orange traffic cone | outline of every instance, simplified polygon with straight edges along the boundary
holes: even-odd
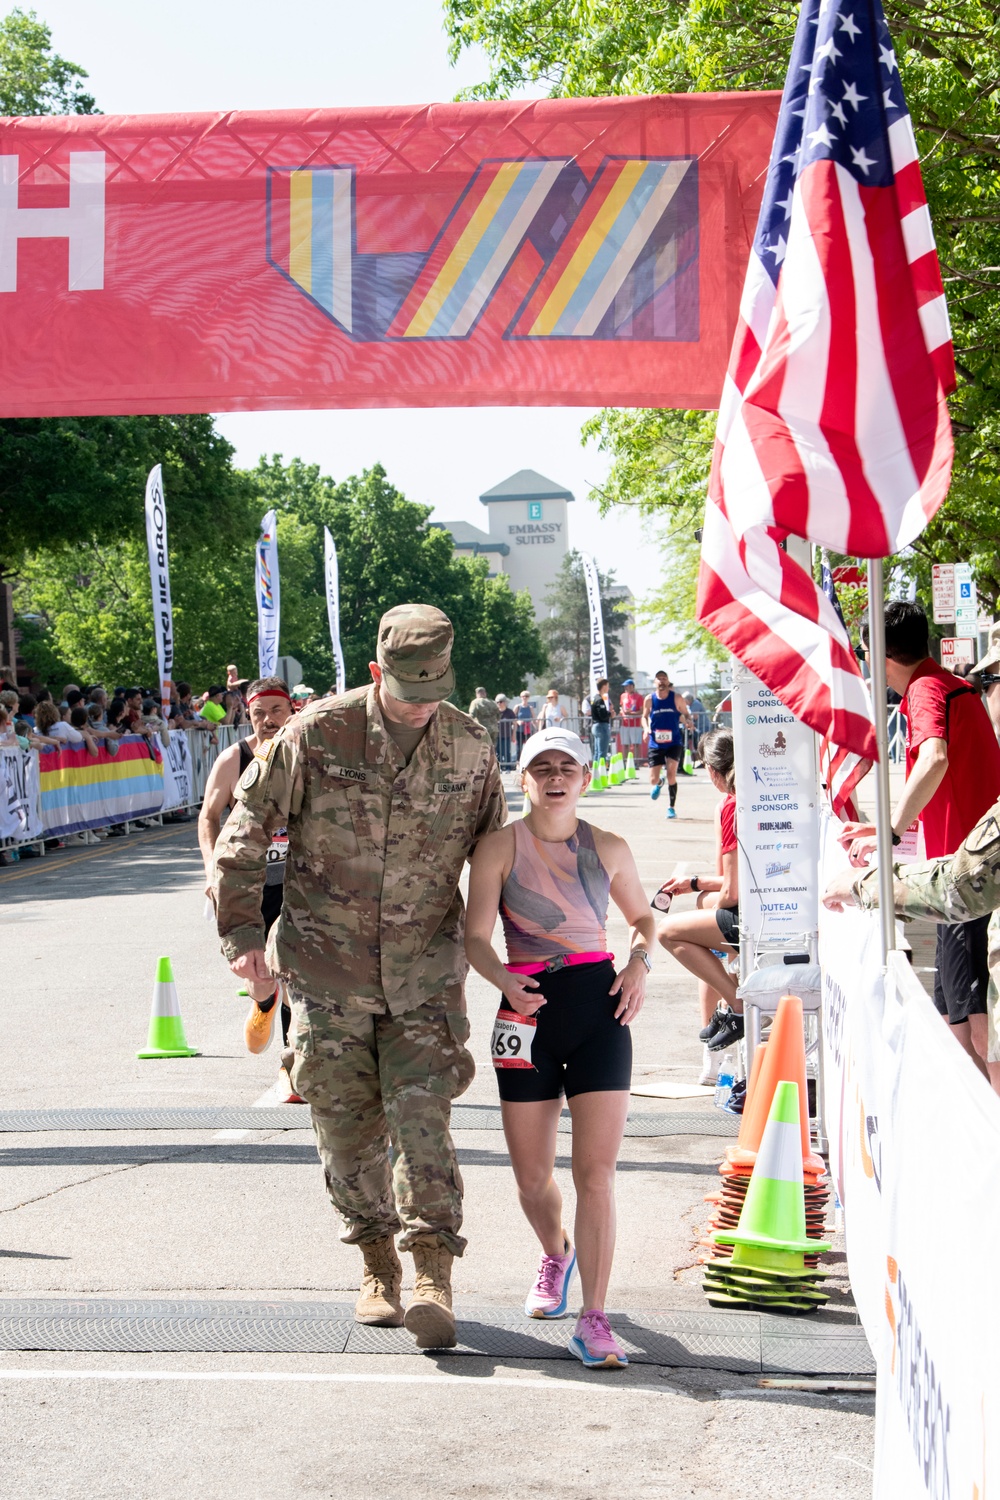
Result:
[[[798,1088],[803,1165],[807,1173],[823,1173],[826,1168],[822,1158],[812,1153],[810,1141],[802,1003],[798,996],[786,995],[781,998],[768,1036],[764,1061],[761,1066],[753,1101],[748,1096],[737,1145],[727,1151],[728,1160],[735,1165],[753,1167],[766,1125],[778,1081],[796,1082]]]
[[[815,1268],[815,1254],[830,1249],[829,1243],[809,1234],[799,1140],[800,1104],[796,1082],[778,1081],[755,1166],[737,1224],[718,1229],[711,1238],[730,1253],[707,1263],[703,1288],[711,1305],[722,1307],[752,1306],[766,1310],[800,1313],[812,1311],[828,1298],[818,1284],[826,1275]]]

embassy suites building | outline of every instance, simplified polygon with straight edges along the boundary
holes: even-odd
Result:
[[[486,556],[492,574],[505,574],[515,592],[527,588],[532,598],[536,620],[546,619],[550,611],[546,597],[570,548],[568,508],[575,498],[571,491],[531,469],[522,469],[478,497],[488,513],[487,531],[463,521],[430,523],[449,532],[457,553]],[[611,596],[630,605],[629,619],[621,637],[619,655],[630,670],[635,671],[635,645],[631,591],[621,583],[611,590]]]

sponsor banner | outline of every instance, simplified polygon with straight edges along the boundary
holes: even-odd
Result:
[[[211,769],[220,753],[250,731],[246,727],[223,726],[212,731],[171,731],[166,744],[161,734],[150,747],[144,736],[124,737],[113,754],[102,749],[95,759],[85,748],[72,751],[21,751],[17,746],[0,750],[0,839],[22,842],[57,833],[67,833],[201,802]],[[157,766],[162,773],[162,802],[147,806],[147,786],[157,774]],[[43,821],[41,769],[46,772],[49,816],[53,821],[64,815],[63,823]],[[76,756],[76,761],[59,762],[59,755]],[[67,823],[74,809],[78,817],[74,827]],[[79,819],[86,810],[87,822]]]
[[[194,800],[194,785],[192,762],[187,733],[174,731],[168,734],[160,734],[157,738],[162,760],[164,793],[161,811],[189,806]],[[193,735],[198,731],[189,731]]]
[[[342,694],[345,690],[346,674],[340,636],[339,607],[339,573],[336,547],[328,528],[324,527],[325,577],[328,618],[335,669],[336,689],[337,694]]]
[[[587,554],[581,554],[581,559],[588,600],[590,627],[590,692],[592,696],[596,695],[598,681],[607,676],[606,653],[598,571],[593,557]]]
[[[24,841],[39,837],[43,831],[39,809],[39,789],[37,755],[16,745],[0,747],[0,840]]]
[[[145,497],[145,519],[151,582],[155,641],[163,716],[165,720],[169,717],[173,669],[174,641],[170,590],[166,511],[161,465],[156,465],[148,476]]]
[[[734,93],[442,103],[414,107],[155,116],[21,117],[0,125],[0,290],[4,295],[4,358],[0,376],[0,416],[348,407],[564,404],[713,408],[718,404],[777,117],[778,93]]]
[[[1000,1101],[960,1047],[948,1039],[941,1019],[902,952],[890,953],[887,973],[882,971],[878,913],[820,911],[820,950],[824,981],[824,1061],[832,1169],[844,1211],[849,1271],[858,1309],[878,1366],[874,1500],[948,1500],[955,1496],[987,1497],[1000,1487],[1000,1428],[996,1422],[993,1366],[1000,1325],[982,1254],[1000,1235]],[[824,831],[823,880],[847,860],[836,841],[836,823]]]
[[[732,713],[736,766],[737,827],[740,855],[739,882],[741,930],[755,947],[785,943],[803,947],[816,932],[817,910],[818,812],[815,733],[788,711],[784,704],[747,669],[738,665],[734,675]]]
[[[270,510],[262,520],[260,537],[255,549],[255,581],[257,601],[259,676],[264,677],[276,675],[280,623],[280,585],[276,528],[276,511]]]
[[[45,832],[52,837],[159,813],[163,804],[164,782],[160,746],[139,735],[122,737],[114,754],[102,748],[93,756],[87,747],[39,750],[40,801],[41,819]]]

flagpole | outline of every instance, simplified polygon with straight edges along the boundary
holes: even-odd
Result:
[[[895,946],[894,886],[892,860],[893,853],[889,780],[884,601],[884,572],[882,558],[869,558],[868,565],[869,667],[878,759],[874,768],[876,777],[876,809],[879,900],[883,964]]]

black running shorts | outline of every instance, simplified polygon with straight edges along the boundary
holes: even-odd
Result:
[[[737,948],[739,947],[739,910],[737,905],[736,907],[719,907],[715,909],[716,922],[723,942],[728,945]]]
[[[967,1021],[972,1014],[986,1014],[989,976],[987,960],[988,948],[987,930],[990,918],[988,914],[968,922],[952,925],[939,924],[937,929],[936,966],[934,989],[934,1002],[938,1010],[953,1026]]]
[[[628,1091],[631,1083],[632,1043],[630,1029],[613,1018],[621,997],[609,993],[616,976],[615,966],[608,960],[533,976],[547,1000],[536,1014],[537,1025],[531,1048],[532,1068],[494,1068],[502,1101],[525,1102],[555,1099],[587,1092]]]
[[[648,750],[648,764],[653,767],[665,765],[670,760],[679,762],[683,759],[684,751],[684,745],[680,742],[674,742],[660,746],[650,739]]]
[[[261,911],[264,923],[265,939],[281,912],[283,902],[284,882],[270,884],[263,887],[261,903]]]

